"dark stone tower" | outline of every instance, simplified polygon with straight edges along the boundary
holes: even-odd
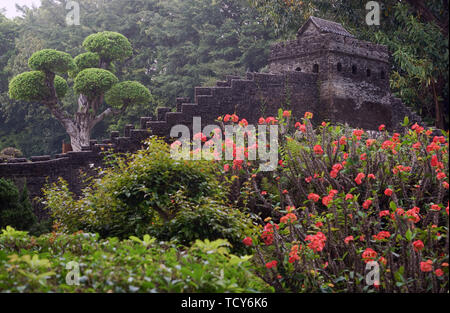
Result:
[[[276,44],[272,48],[269,68],[272,73],[282,73],[288,71],[295,71],[309,73],[314,73],[318,74],[319,102],[318,113],[322,119],[328,119],[335,122],[346,122],[353,126],[374,129],[376,121],[382,121],[390,129],[398,127],[398,122],[406,115],[413,115],[401,103],[399,99],[394,98],[390,93],[389,80],[390,67],[388,50],[386,46],[359,40],[349,33],[341,24],[314,17],[310,17],[306,23],[299,29],[296,40]]]

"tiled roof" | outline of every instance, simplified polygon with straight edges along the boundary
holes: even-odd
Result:
[[[305,24],[300,28],[298,32],[298,36],[300,36],[306,28],[309,23],[313,23],[320,31],[321,32],[329,33],[333,33],[341,35],[351,37],[355,37],[347,31],[341,24],[327,20],[326,20],[312,16],[311,16]]]

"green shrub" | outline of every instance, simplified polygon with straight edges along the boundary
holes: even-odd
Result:
[[[79,232],[71,235],[54,232],[36,238],[8,227],[0,236],[0,290],[10,292],[270,292],[274,290],[252,273],[248,255],[240,257],[229,253],[229,243],[224,240],[208,241],[196,241],[191,248],[180,248],[169,242],[158,242],[146,234],[142,239],[135,237],[121,241],[116,238],[109,238],[105,240],[99,240],[97,235]],[[68,271],[65,266],[72,261],[78,262],[80,273],[79,285],[67,285],[66,278]]]
[[[89,68],[83,70],[78,74],[74,80],[74,90],[78,93],[85,95],[89,98],[92,98],[109,90],[112,86],[118,82],[117,76],[106,70],[97,68]]]
[[[94,34],[89,35],[83,42],[83,47],[87,50],[91,52],[97,53],[103,60],[108,62],[116,60],[121,60],[128,57],[132,56],[132,48],[130,43],[126,37],[116,32],[105,31]]]
[[[131,104],[135,105],[148,103],[151,99],[151,95],[149,91],[145,86],[138,82],[134,81],[125,81],[117,84],[112,87],[105,95],[105,102],[114,107],[119,108],[125,105]]]
[[[50,96],[50,92],[48,88],[45,83],[45,74],[40,71],[30,71],[18,75],[11,80],[9,84],[9,94],[12,99],[28,101],[39,101],[46,100]],[[63,98],[68,90],[68,85],[64,78],[56,75],[54,80],[54,84],[56,92],[58,98]]]
[[[0,229],[9,226],[22,230],[29,230],[36,226],[37,220],[33,212],[31,205],[29,201],[27,188],[25,184],[21,194],[13,182],[2,178],[0,178]]]
[[[218,167],[213,163],[202,161],[198,162],[173,160],[170,155],[169,146],[164,142],[152,137],[147,143],[146,148],[128,157],[115,157],[112,166],[103,170],[100,179],[95,181],[83,191],[82,197],[76,201],[70,192],[66,183],[62,181],[45,190],[45,202],[55,219],[66,231],[73,232],[80,229],[91,232],[97,232],[104,236],[118,236],[122,238],[132,235],[141,235],[145,233],[152,222],[167,222],[174,218],[183,207],[175,205],[175,201],[181,191],[184,197],[188,198],[191,204],[200,203],[206,198],[221,199],[223,192],[215,176]]]
[[[44,49],[34,53],[29,59],[28,62],[29,67],[34,70],[47,72],[60,73],[66,73],[69,71],[74,70],[75,64],[71,56],[67,53],[59,51],[52,49]]]
[[[246,215],[237,209],[231,208],[206,197],[200,204],[193,204],[181,195],[180,199],[176,199],[172,205],[182,207],[171,221],[153,223],[149,229],[150,234],[161,240],[177,242],[187,246],[199,239],[206,239],[213,240],[222,238],[228,240],[232,246],[232,252],[240,254],[249,251],[242,242],[242,238],[255,233],[256,229],[253,225],[250,217]]]

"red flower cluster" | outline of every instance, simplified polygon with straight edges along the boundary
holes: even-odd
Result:
[[[433,269],[433,265],[431,264],[433,264],[432,260],[428,260],[424,262],[421,262],[420,264],[420,268],[422,272],[431,272]]]
[[[332,178],[336,178],[339,173],[339,171],[343,169],[343,165],[340,163],[338,163],[333,165],[332,170],[330,173],[330,175]]]
[[[423,249],[424,249],[424,244],[421,240],[417,240],[412,243],[415,251],[417,252]]]
[[[364,252],[362,254],[362,258],[365,263],[368,263],[370,261],[374,261],[378,255],[377,252],[370,248],[366,248]]]
[[[368,199],[364,201],[362,206],[363,206],[364,209],[368,209],[372,204],[372,200],[370,199]]]
[[[326,236],[321,232],[317,232],[317,234],[315,235],[310,235],[306,236],[305,240],[308,241],[309,241],[308,246],[311,249],[316,252],[318,252],[322,251],[325,245],[326,240]]]
[[[289,254],[289,258],[288,262],[290,263],[294,263],[296,261],[300,260],[300,258],[298,254],[299,250],[301,250],[302,246],[301,245],[299,249],[299,245],[293,245]]]
[[[278,230],[279,229],[279,225],[275,224],[267,223],[269,224],[266,224],[262,233],[261,237],[265,243],[267,245],[271,245],[273,242],[274,229],[273,231],[274,224]]]
[[[321,146],[322,145],[315,145],[313,149],[314,149],[314,153],[318,155],[322,155],[324,152]]]
[[[318,201],[320,198],[320,196],[314,193],[310,193],[308,196],[308,200],[311,200],[315,202],[319,202]]]
[[[265,264],[266,268],[271,269],[272,267],[276,267],[278,262],[275,260],[272,261]]]
[[[354,237],[353,236],[349,236],[344,239],[345,244],[347,244],[348,245],[350,241],[354,241]]]
[[[244,243],[244,245],[248,246],[252,246],[252,239],[251,237],[247,237],[245,238],[244,238],[242,242]]]
[[[387,231],[380,231],[377,235],[373,235],[373,239],[376,240],[380,240],[389,238],[392,235]]]
[[[365,177],[365,174],[363,173],[358,173],[355,179],[355,181],[358,185],[362,184],[362,179],[366,178]]]

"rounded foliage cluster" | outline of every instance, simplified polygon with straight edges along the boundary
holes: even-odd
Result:
[[[83,94],[90,98],[92,98],[101,93],[103,93],[110,89],[112,86],[118,82],[118,80],[116,76],[107,70],[95,68],[89,68],[81,71],[76,77],[74,81],[74,90],[79,93]]]
[[[39,101],[46,100],[50,96],[50,92],[45,82],[46,78],[44,72],[40,71],[30,71],[18,75],[12,79],[9,85],[9,94],[12,99],[28,101]],[[54,83],[56,94],[59,98],[64,97],[68,89],[68,85],[64,78],[56,75],[54,79]]]
[[[44,49],[34,53],[28,60],[28,64],[31,69],[36,70],[47,72],[60,73],[65,73],[75,69],[75,64],[71,56],[67,53],[59,51],[52,49]]]
[[[132,56],[132,48],[130,43],[126,37],[119,33],[109,31],[101,32],[89,35],[83,42],[83,47],[87,50],[98,54],[100,58],[106,61],[121,60],[128,57]]]
[[[138,82],[134,81],[125,81],[117,84],[112,87],[105,95],[105,101],[110,105],[114,107],[120,107],[125,104],[143,104],[148,103],[151,97],[150,91],[145,86]]]
[[[72,77],[76,77],[77,74],[81,71],[88,68],[95,68],[99,66],[100,60],[100,58],[97,53],[87,52],[79,55],[74,58],[74,62],[76,66],[74,70],[68,73]]]

